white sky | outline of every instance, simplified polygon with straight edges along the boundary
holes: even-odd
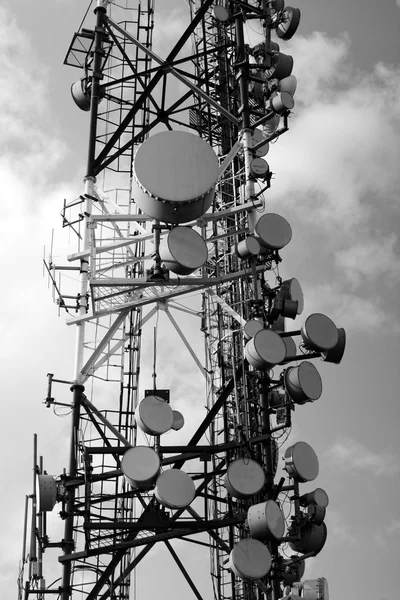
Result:
[[[303,15],[298,34],[284,48],[294,56],[298,88],[290,129],[269,152],[268,161],[275,174],[267,206],[289,219],[295,236],[283,253],[283,274],[300,280],[306,297],[305,315],[315,311],[326,313],[347,330],[348,348],[341,366],[316,363],[324,382],[324,394],[318,402],[296,409],[291,443],[302,439],[312,445],[320,458],[320,474],[315,484],[327,490],[331,502],[327,512],[328,542],[319,556],[308,563],[306,577],[327,576],[332,599],[388,600],[397,595],[397,550],[400,533],[399,495],[398,392],[400,381],[398,365],[400,317],[398,307],[399,289],[400,77],[397,35],[400,24],[400,9],[394,0],[385,0],[372,6],[364,0],[298,0]],[[61,65],[68,45],[86,10],[86,2],[0,0],[0,125],[1,131],[0,180],[3,202],[1,248],[2,295],[0,299],[3,414],[0,437],[3,481],[0,580],[4,598],[13,598],[21,547],[24,496],[31,491],[32,434],[35,430],[50,473],[58,474],[67,462],[68,419],[58,419],[41,404],[46,393],[46,374],[53,371],[59,379],[72,379],[74,333],[57,314],[41,265],[44,245],[49,246],[53,227],[59,248],[67,248],[68,238],[61,233],[60,211],[64,197],[70,200],[81,193],[86,157],[85,133],[89,120],[70,101],[69,88],[79,72]],[[181,352],[174,364],[175,378],[166,366],[160,366],[160,379],[173,384],[180,410],[185,413],[184,396],[192,397],[192,383],[179,376],[192,364]],[[158,1],[157,9],[163,14],[163,36],[172,40],[182,31],[180,16],[186,10],[185,1]],[[205,578],[206,566],[185,550],[189,571]],[[147,568],[138,571],[140,584],[150,592]],[[176,597],[190,595],[185,583]],[[201,398],[195,409],[201,411]]]

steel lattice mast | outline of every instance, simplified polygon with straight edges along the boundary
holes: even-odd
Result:
[[[90,114],[89,137],[84,193],[64,206],[63,223],[77,233],[78,251],[67,259],[79,275],[79,290],[64,291],[56,284],[55,273],[66,268],[49,260],[46,265],[62,308],[76,313],[68,322],[77,329],[69,464],[57,479],[46,473],[35,452],[31,539],[27,579],[20,573],[18,599],[57,593],[62,600],[73,598],[128,600],[137,597],[131,576],[157,543],[166,546],[195,598],[203,598],[172,542],[191,538],[210,549],[212,586],[216,600],[276,600],[283,597],[327,599],[325,579],[300,582],[305,559],[320,552],[326,540],[324,517],[328,499],[320,488],[301,496],[298,484],[315,479],[319,460],[309,445],[301,441],[286,449],[285,469],[290,481],[276,480],[279,435],[290,431],[293,406],[317,399],[323,388],[311,359],[319,357],[338,364],[344,351],[345,333],[322,314],[309,315],[301,330],[286,331],[288,320],[302,313],[302,291],[296,279],[283,281],[279,274],[280,251],[291,239],[291,228],[285,219],[264,209],[264,194],[270,185],[271,174],[265,157],[269,142],[286,132],[297,80],[291,74],[293,62],[271,38],[271,31],[285,41],[296,32],[300,16],[298,9],[285,8],[283,0],[190,0],[188,25],[165,60],[153,53],[152,40],[157,13],[153,1],[127,0],[124,7],[97,0],[94,28],[82,28],[73,38],[65,63],[83,69],[83,77],[71,87],[75,103]],[[182,347],[190,352],[202,380],[208,410],[186,444],[165,444],[162,433],[182,428],[182,415],[174,410],[174,390],[157,389],[157,356],[169,361],[150,326],[159,314],[167,320]],[[60,547],[61,585],[46,589],[42,561],[51,547]],[[47,534],[46,515],[59,501],[65,530],[61,542],[52,542]],[[152,380],[141,382],[143,336],[154,337]],[[196,319],[206,353],[202,359],[186,331],[188,315]],[[281,504],[290,492],[292,510],[286,533]],[[49,374],[47,405],[58,405],[52,396],[52,384],[65,383]],[[259,24],[254,40],[245,39],[245,23]],[[112,400],[104,401],[103,389],[113,388]],[[291,545],[292,557],[283,555],[283,545]],[[86,389],[97,382],[90,401]]]

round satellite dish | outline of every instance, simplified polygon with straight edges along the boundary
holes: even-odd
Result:
[[[346,343],[346,334],[344,328],[338,328],[338,341],[336,345],[331,349],[322,353],[322,359],[326,362],[334,363],[335,364],[339,364],[343,357],[345,349]]]
[[[178,431],[183,428],[185,421],[183,415],[179,411],[175,410],[173,410],[173,420],[172,429],[176,431]]]
[[[286,7],[282,15],[282,18],[276,30],[277,35],[280,39],[287,40],[291,39],[297,31],[300,21],[301,14],[299,8]]]
[[[257,256],[261,251],[261,247],[259,242],[257,238],[250,235],[245,238],[245,239],[238,243],[236,252],[239,257],[243,259],[247,259],[251,257]]]
[[[317,455],[310,445],[304,442],[298,442],[286,449],[284,458],[285,462],[285,469],[292,478],[301,483],[314,480],[318,476],[319,470],[319,463]]]
[[[301,335],[303,339],[305,347],[309,350],[320,352],[329,350],[335,347],[339,340],[339,335],[338,330],[332,320],[328,317],[320,313],[316,313],[309,316],[301,329]]]
[[[329,600],[328,582],[326,578],[322,577],[315,580],[306,580],[302,582],[302,596],[303,600]]]
[[[224,22],[228,21],[229,17],[229,13],[225,7],[220,5],[216,5],[213,9],[214,18],[220,22]]]
[[[279,364],[285,359],[286,353],[286,347],[281,337],[273,331],[268,329],[264,329],[258,332],[245,346],[245,357],[251,366],[252,365],[255,369],[264,370],[268,370]]]
[[[292,237],[292,230],[290,225],[284,218],[277,214],[273,213],[266,213],[257,222],[255,226],[255,232],[263,246],[271,250],[279,250],[286,246],[290,241]]]
[[[214,196],[214,187],[218,177],[218,160],[213,148],[201,138],[193,134],[181,131],[167,131],[156,134],[149,138],[139,147],[133,163],[135,183],[133,193],[133,197],[139,208],[150,217],[168,223],[178,224],[187,222],[198,218],[205,213],[210,206]]]
[[[296,357],[297,353],[297,348],[293,338],[289,337],[284,337],[282,339],[285,345],[286,349],[285,361],[289,361],[294,359]]]
[[[313,491],[305,494],[300,497],[300,502],[301,506],[315,505],[326,508],[329,503],[329,498],[327,493],[321,488],[317,488]]]
[[[305,570],[305,561],[303,560],[287,566],[285,568],[283,579],[284,586],[291,585],[295,582],[300,581],[304,574]]]
[[[281,92],[287,92],[292,95],[293,97],[297,88],[297,78],[293,75],[291,75],[281,80],[279,84],[279,88]]]
[[[259,157],[255,157],[250,163],[250,173],[253,177],[258,178],[264,178],[268,175],[269,171],[269,166],[267,162],[263,159]]]
[[[262,468],[257,462],[252,459],[246,458],[240,458],[233,461],[229,466],[224,478],[226,488],[230,495],[239,499],[247,499],[259,493],[263,488],[265,484],[265,474]]]
[[[177,226],[172,229],[164,239],[160,245],[160,258],[167,269],[179,275],[187,275],[204,265],[208,257],[208,250],[205,242],[199,233],[189,227],[185,227]]]
[[[277,51],[273,58],[272,68],[267,71],[267,77],[281,80],[285,78],[290,76],[292,72],[294,64],[293,57]]]
[[[281,115],[290,110],[294,107],[294,101],[293,97],[288,91],[283,91],[271,98],[270,103],[270,108],[276,112],[277,114]]]
[[[294,402],[300,404],[317,400],[322,395],[322,380],[315,366],[310,361],[304,361],[297,367],[289,367],[286,371],[284,377],[285,388]]]
[[[255,318],[247,321],[244,326],[244,335],[246,339],[250,339],[254,337],[254,335],[260,331],[264,328],[263,324],[262,319],[260,319]]]
[[[173,411],[169,404],[159,397],[155,395],[148,395],[140,403],[135,413],[135,418],[138,425],[144,432],[150,435],[160,435],[171,429],[173,424]]]
[[[278,128],[280,121],[280,115],[276,114],[274,114],[271,118],[264,122],[263,127],[263,132],[266,137],[268,137],[274,133]]]
[[[86,111],[90,111],[91,97],[89,92],[87,88],[86,78],[82,78],[76,82],[72,84],[71,89],[71,94],[73,99],[75,103],[81,110]]]
[[[195,499],[195,486],[193,481],[187,473],[179,469],[170,469],[161,473],[157,480],[155,488],[155,495],[160,504],[168,508],[180,508],[188,506]]]
[[[56,503],[57,497],[57,485],[55,479],[52,475],[41,474],[37,476],[38,490],[38,507],[40,512],[45,512],[52,511]]]
[[[265,137],[263,133],[260,129],[255,129],[251,136],[251,146],[253,147],[255,146],[264,140],[265,140]],[[254,153],[256,157],[262,157],[266,155],[269,151],[269,144],[266,140],[265,144],[261,145]]]
[[[264,577],[269,571],[271,567],[271,556],[269,550],[261,541],[249,538],[241,540],[235,544],[230,554],[229,561],[229,566],[235,575],[242,579],[258,579]]]
[[[276,502],[272,500],[268,500],[268,501],[258,504],[252,506],[248,509],[247,518],[248,523],[251,534],[254,538],[261,540],[281,540],[284,534],[285,528],[285,519],[282,511]]]
[[[325,524],[317,525],[310,523],[306,523],[301,529],[300,534],[302,538],[298,541],[290,542],[289,544],[292,549],[298,552],[303,553],[314,552],[316,555],[320,552],[325,544],[327,537],[327,528]]]
[[[159,474],[160,468],[160,459],[157,453],[152,448],[145,446],[136,446],[127,450],[123,456],[121,463],[121,468],[126,481],[133,487],[139,489],[149,489],[154,485]]]
[[[294,301],[298,302],[297,314],[299,315],[303,313],[304,307],[304,298],[301,286],[299,282],[296,278],[291,278],[293,279],[286,280],[281,283],[280,290],[284,293],[284,298]]]

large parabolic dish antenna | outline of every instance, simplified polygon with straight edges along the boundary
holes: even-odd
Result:
[[[144,213],[155,219],[168,223],[178,224],[188,222],[202,216],[211,205],[214,195],[214,188],[218,175],[218,162],[215,152],[209,144],[199,137],[193,134],[181,131],[167,131],[155,135],[149,138],[141,145],[136,154],[133,165],[135,181],[133,192],[134,200]]]

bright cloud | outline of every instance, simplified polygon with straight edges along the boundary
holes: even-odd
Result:
[[[295,57],[294,73],[299,79],[294,116],[290,120],[290,132],[271,147],[268,157],[271,169],[278,174],[266,196],[267,210],[285,211],[284,216],[295,225],[294,235],[305,243],[303,257],[290,258],[290,247],[285,253],[286,265],[293,261],[292,273],[306,281],[309,288],[305,290],[308,311],[309,291],[317,292],[343,323],[350,318],[353,329],[375,329],[386,323],[398,329],[385,305],[385,293],[399,283],[398,232],[395,224],[398,218],[398,190],[400,186],[400,69],[379,63],[371,73],[361,72],[351,67],[350,42],[347,36],[334,39],[316,31],[309,37],[296,37],[280,49]],[[376,292],[371,296],[370,287],[375,284]]]
[[[344,437],[340,437],[326,453],[327,460],[334,466],[343,471],[357,471],[377,476],[396,476],[400,471],[400,467],[398,459],[395,455],[388,452],[377,453],[371,450],[366,446],[350,438]]]

